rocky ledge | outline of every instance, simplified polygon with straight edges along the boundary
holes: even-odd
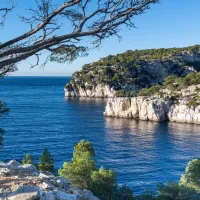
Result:
[[[199,96],[200,85],[194,85],[196,86],[191,86],[186,89],[180,90],[179,93],[182,96],[177,100],[175,102],[173,98],[168,98],[164,97],[162,98],[157,95],[154,95],[150,97],[144,97],[146,96],[127,98],[119,97],[117,98],[109,99],[106,106],[104,114],[105,116],[118,117],[130,118],[134,118],[142,120],[159,121],[163,121],[167,120],[175,122],[179,122],[195,124],[200,124],[200,107],[199,103],[195,103],[195,105],[190,105],[191,97],[195,95]]]
[[[98,200],[90,191],[86,190],[81,190],[72,186],[68,180],[62,177],[55,176],[48,172],[44,172],[37,170],[35,166],[30,164],[21,165],[21,164],[14,160],[7,163],[0,162],[0,200],[59,200]]]

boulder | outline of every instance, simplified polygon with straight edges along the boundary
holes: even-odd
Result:
[[[49,179],[54,177],[54,175],[50,172],[48,172],[40,171],[39,176],[40,178],[44,178]]]
[[[70,184],[72,183],[68,180],[62,177],[59,177],[56,182],[57,182],[57,185],[59,189],[68,189]]]
[[[8,200],[34,200],[38,199],[42,197],[42,193],[43,193],[39,186],[20,186],[17,190],[9,195],[8,196]]]
[[[31,164],[24,164],[26,165],[22,165],[16,168],[18,169],[25,173],[36,175],[39,175],[40,171],[39,173],[39,170],[37,170],[36,166],[35,166]]]
[[[45,194],[44,197],[45,195],[45,200],[55,200],[55,196],[53,192],[52,191],[50,192],[45,193]]]
[[[15,160],[12,160],[7,163],[7,167],[11,169],[15,169],[20,166],[21,166],[21,164]]]
[[[80,199],[80,195],[76,194],[68,194],[62,191],[59,191],[59,189],[56,193],[56,198],[59,200],[79,200]]]

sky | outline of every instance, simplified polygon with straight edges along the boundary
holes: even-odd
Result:
[[[158,48],[184,47],[197,44],[200,44],[200,15],[199,11],[200,7],[200,0],[160,0],[159,4],[151,6],[150,10],[143,14],[135,17],[134,22],[137,28],[129,30],[124,27],[120,33],[123,39],[119,42],[116,37],[110,38],[104,41],[102,46],[100,49],[96,49],[89,51],[89,56],[80,58],[71,63],[60,64],[54,63],[48,63],[45,68],[37,67],[30,69],[31,65],[34,61],[33,58],[22,62],[18,65],[18,69],[19,70],[9,75],[20,76],[70,76],[74,72],[81,69],[83,65],[97,60],[110,54],[115,55],[115,54],[125,52],[126,50]],[[26,26],[25,28],[14,12],[7,20],[4,28],[0,29],[0,36],[1,40],[5,41],[26,31]],[[18,5],[15,12],[21,13],[25,12],[25,8],[32,5],[34,0],[18,0]],[[62,3],[63,0],[56,0],[58,5]],[[42,60],[45,59],[46,53],[42,54]]]

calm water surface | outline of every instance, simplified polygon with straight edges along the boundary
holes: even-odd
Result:
[[[147,188],[155,188],[157,183],[161,182],[166,182],[170,179],[178,181],[188,161],[192,159],[200,156],[200,126],[194,125],[175,123],[162,123],[137,121],[128,119],[107,118],[103,116],[104,107],[106,102],[101,99],[65,99],[63,88],[70,78],[62,77],[8,77],[0,81],[0,99],[6,101],[10,109],[10,112],[6,119],[0,122],[0,127],[6,130],[4,137],[4,147],[0,151],[0,159],[6,161],[13,159],[21,160],[26,153],[30,153],[37,163],[44,147],[48,148],[54,157],[56,169],[60,168],[65,160],[70,161],[72,154],[74,144],[81,139],[86,139],[93,142],[96,154],[96,159],[98,162],[98,167],[102,165],[107,168],[113,168],[116,170],[119,184],[128,184],[137,194]]]

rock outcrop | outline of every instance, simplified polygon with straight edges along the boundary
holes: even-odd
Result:
[[[30,164],[22,165],[13,159],[12,161],[6,163],[0,162],[0,200],[59,200],[98,200],[90,191],[86,190],[81,190],[72,186],[68,180],[62,177],[55,176],[48,172],[44,172],[37,170],[35,166]]]
[[[161,98],[157,98],[153,97],[152,98],[142,97],[122,98],[124,97],[118,98],[109,99],[107,103],[106,108],[104,114],[105,116],[118,117],[130,118],[134,118],[142,120],[158,121],[162,121],[167,120],[175,122],[181,122],[195,124],[200,124],[200,106],[193,107],[195,106],[189,107],[184,103],[174,104],[172,100],[167,101]]]
[[[154,85],[162,83],[167,76],[171,75],[175,75],[179,77],[183,77],[192,72],[199,71],[200,61],[200,47],[194,47],[169,49],[158,49],[139,51],[128,51],[122,54],[119,54],[115,56],[109,56],[98,61],[90,64],[84,65],[82,70],[78,71],[73,74],[70,82],[65,87],[65,97],[99,97],[101,98],[125,96],[128,94],[130,96],[134,96],[134,92],[140,91],[143,88],[148,88]],[[160,57],[157,55],[160,54]]]

